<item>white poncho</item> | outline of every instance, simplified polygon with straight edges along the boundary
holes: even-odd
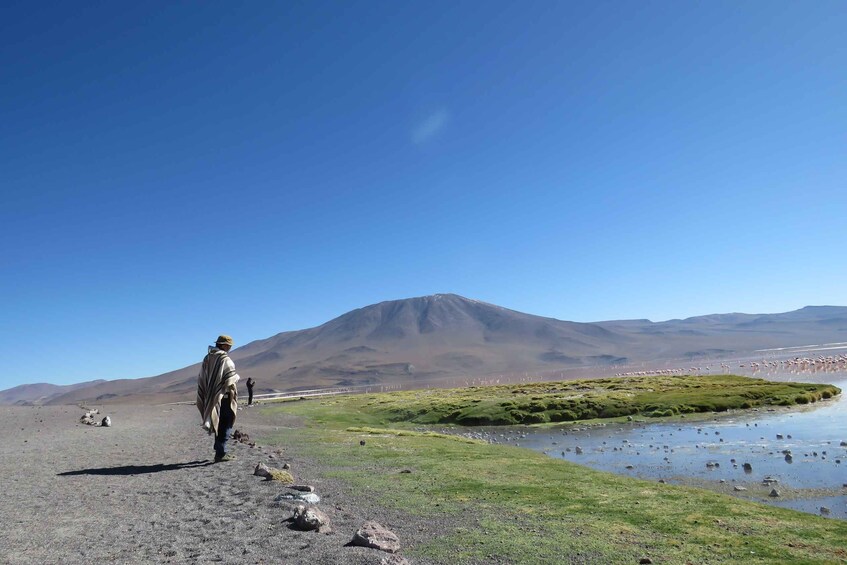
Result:
[[[204,428],[213,434],[217,434],[222,399],[225,394],[229,394],[229,402],[234,415],[237,410],[237,389],[236,384],[240,378],[236,372],[234,364],[225,351],[214,347],[210,346],[207,356],[204,358],[198,378],[198,389],[196,405],[201,414]]]

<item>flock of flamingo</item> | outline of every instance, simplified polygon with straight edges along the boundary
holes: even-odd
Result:
[[[815,373],[822,372],[847,372],[847,354],[813,357],[797,357],[780,360],[767,360],[738,363],[736,368],[754,373],[763,372]],[[615,376],[635,376],[689,374],[713,371],[711,366],[685,367],[650,370],[633,371],[616,373]],[[729,364],[721,362],[719,366],[722,372],[732,371],[733,367]]]

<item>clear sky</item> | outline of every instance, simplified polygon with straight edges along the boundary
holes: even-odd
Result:
[[[283,331],[315,326],[354,308],[389,299],[450,292],[531,313],[578,321],[630,318],[666,319],[721,312],[780,312],[812,304],[847,305],[847,5],[843,1],[575,2],[430,1],[374,2],[5,2],[0,21],[0,228],[2,236],[0,336],[4,351],[0,389],[27,382],[71,383],[85,380],[150,376],[197,362],[218,333],[232,334],[238,345]]]

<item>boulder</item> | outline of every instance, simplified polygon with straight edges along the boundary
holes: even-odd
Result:
[[[314,530],[320,533],[328,533],[332,532],[329,518],[320,510],[315,507],[308,507],[300,505],[295,509],[294,514],[290,520],[293,522],[295,528],[305,531],[309,531]]]
[[[101,422],[101,426],[106,427],[111,427],[112,423],[110,418],[109,416],[105,416],[102,420]]]
[[[257,464],[253,474],[254,476],[269,477],[271,469],[263,463],[261,462]]]
[[[355,533],[351,542],[354,545],[373,548],[391,553],[397,553],[400,549],[400,545],[399,538],[392,532],[375,521],[368,521],[360,528]]]

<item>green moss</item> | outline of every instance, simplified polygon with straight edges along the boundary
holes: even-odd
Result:
[[[294,478],[291,473],[285,470],[271,469],[268,476],[268,480],[278,481],[284,484],[294,484]]]
[[[639,414],[652,417],[664,417],[697,412],[721,412],[733,409],[748,409],[756,406],[806,404],[837,395],[842,391],[832,385],[771,382],[759,379],[727,375],[717,376],[661,376],[537,383],[446,390],[442,389],[422,390],[362,396],[353,396],[295,403],[302,414],[314,412],[317,421],[328,424],[336,420],[363,426],[389,424],[455,424],[468,426],[534,424],[606,418],[617,418]]]

